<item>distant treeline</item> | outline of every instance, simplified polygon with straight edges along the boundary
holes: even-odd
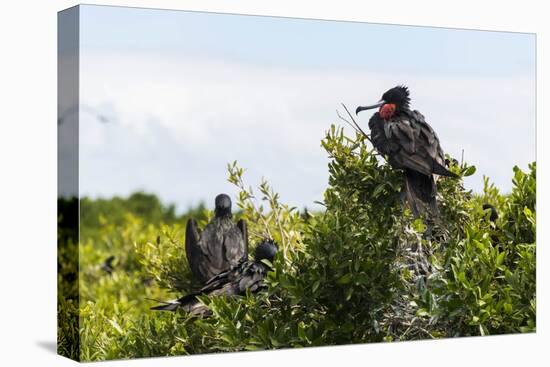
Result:
[[[128,214],[141,218],[144,222],[155,225],[160,223],[171,224],[185,220],[190,217],[201,219],[206,219],[207,210],[206,205],[202,202],[195,206],[188,208],[183,214],[177,215],[175,204],[163,204],[155,194],[140,191],[131,194],[126,197],[115,196],[107,199],[103,198],[92,199],[88,197],[81,198],[80,203],[80,223],[81,229],[90,228],[97,228],[101,226],[103,221],[108,221],[110,224],[119,225],[123,224]],[[58,198],[58,215],[60,227],[71,227],[75,225],[75,221],[74,214],[77,213],[76,198]]]

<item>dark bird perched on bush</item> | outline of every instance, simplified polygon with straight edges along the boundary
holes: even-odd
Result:
[[[264,239],[256,248],[254,261],[249,261],[244,259],[236,266],[211,278],[200,290],[196,292],[158,306],[152,307],[151,310],[171,311],[175,311],[180,308],[195,315],[204,314],[208,309],[195,297],[200,295],[215,296],[223,295],[230,296],[244,295],[247,290],[253,293],[265,288],[263,281],[270,267],[261,260],[268,260],[272,262],[278,249],[277,246],[273,240]]]
[[[492,205],[488,203],[484,203],[482,207],[485,212],[488,212],[489,216],[490,225],[493,230],[497,230],[496,222],[499,217],[497,209]],[[497,231],[491,231],[490,240],[491,238],[491,244],[495,247],[501,251],[503,250],[503,246],[499,237]]]
[[[101,269],[110,275],[111,275],[114,270],[114,268],[113,261],[115,260],[115,256],[111,255],[105,260],[101,266]]]
[[[438,213],[436,198],[437,191],[436,182],[437,176],[458,177],[445,167],[445,157],[436,133],[426,121],[421,113],[409,108],[410,100],[408,87],[404,86],[397,86],[384,93],[381,100],[377,104],[356,108],[356,114],[364,110],[380,108],[369,120],[369,126],[371,133],[370,139],[378,152],[386,156],[390,165],[395,168],[404,170],[405,182],[404,193],[414,215],[418,216],[428,205],[434,215]]]
[[[499,218],[498,213],[496,209],[493,205],[486,203],[482,205],[483,210],[490,210],[490,213],[489,220],[494,223]]]
[[[188,220],[186,230],[186,255],[193,275],[199,282],[203,283],[220,273],[227,270],[236,265],[243,259],[246,259],[248,255],[248,236],[246,222],[241,220],[235,225],[232,219],[231,205],[232,205],[230,197],[225,194],[219,194],[215,199],[215,216],[200,233],[196,222],[193,218]]]

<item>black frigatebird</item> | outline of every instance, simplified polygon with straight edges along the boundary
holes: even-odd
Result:
[[[499,217],[497,209],[492,205],[488,203],[484,203],[482,207],[483,210],[485,211],[485,210],[489,211],[489,220],[494,223]]]
[[[212,278],[198,291],[194,293],[186,295],[176,300],[167,302],[158,306],[152,307],[151,310],[170,311],[175,311],[180,308],[195,315],[201,315],[208,311],[207,307],[199,301],[196,297],[201,295],[214,296],[233,296],[244,295],[248,289],[252,294],[266,287],[263,281],[270,267],[261,260],[268,260],[272,262],[278,249],[274,241],[269,239],[264,239],[256,248],[254,261],[249,261],[243,258],[238,265],[227,271],[222,272]]]
[[[185,244],[187,258],[192,274],[199,282],[203,283],[220,273],[227,270],[236,265],[244,258],[245,260],[248,255],[248,236],[246,222],[242,219],[235,225],[232,219],[231,205],[232,205],[230,197],[225,194],[219,194],[215,199],[215,216],[200,233],[197,223],[194,219],[189,219],[187,223]]]
[[[108,274],[111,275],[114,270],[114,266],[113,263],[116,258],[114,257],[116,256],[111,255],[103,262],[101,266],[101,270],[102,270]]]
[[[390,165],[395,168],[403,170],[405,175],[404,193],[413,213],[417,218],[427,205],[435,216],[438,212],[436,199],[437,189],[436,182],[437,176],[459,177],[446,168],[445,156],[436,133],[428,123],[420,112],[410,109],[410,100],[409,91],[406,86],[401,85],[386,91],[379,102],[373,105],[362,107],[357,107],[356,114],[364,110],[380,108],[369,120],[369,126],[371,133],[370,139],[378,152],[387,157]]]

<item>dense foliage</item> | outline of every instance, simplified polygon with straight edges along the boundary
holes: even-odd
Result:
[[[513,192],[503,195],[486,178],[484,193],[474,194],[464,189],[460,179],[442,179],[438,181],[441,214],[439,219],[413,218],[409,210],[403,207],[400,193],[403,177],[375,153],[363,136],[346,137],[341,130],[332,126],[322,144],[329,157],[329,183],[323,199],[324,210],[314,213],[287,206],[265,181],[255,190],[244,183],[244,170],[233,163],[228,166],[230,182],[239,188],[237,219],[244,218],[249,224],[251,251],[262,237],[269,236],[278,241],[280,250],[268,275],[266,292],[239,298],[201,298],[214,313],[209,318],[191,317],[184,312],[166,313],[149,311],[155,299],[169,299],[193,289],[184,249],[184,229],[186,217],[194,216],[202,227],[214,213],[201,206],[178,218],[173,207],[164,207],[155,196],[139,193],[125,199],[99,200],[81,199],[80,248],[73,240],[60,237],[59,266],[59,350],[63,354],[89,361],[122,358],[295,347],[509,333],[534,331],[536,322],[535,294],[536,164],[531,164],[527,173],[514,166]],[[68,275],[78,254],[80,267],[78,275],[80,297],[66,297],[78,291]],[[475,166],[452,164],[450,169],[461,176],[474,175]],[[499,217],[494,223],[489,219],[490,212],[482,208],[486,202],[498,209]],[[106,271],[102,263],[110,256],[115,256],[112,272]],[[68,316],[80,313],[79,322]]]

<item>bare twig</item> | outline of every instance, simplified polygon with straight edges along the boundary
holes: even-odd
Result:
[[[360,130],[359,130],[349,121],[340,115],[339,111],[337,110],[336,109],[336,113],[338,117],[339,118],[343,121],[345,122],[351,127],[358,133],[360,133]]]
[[[373,146],[374,148],[374,145],[368,134],[363,130],[361,128],[357,123],[348,109],[344,103],[341,103],[341,104],[347,113],[351,120],[351,122],[345,118],[341,116],[338,110],[336,110],[337,116],[342,120],[347,123],[358,133],[362,134]],[[374,155],[380,157],[387,162],[387,160],[385,156],[377,152],[374,152]]]
[[[348,109],[344,103],[341,103],[341,104],[347,113],[357,130],[359,130],[372,145],[372,142],[368,134],[364,132],[361,128],[357,123]]]
[[[254,212],[258,214],[259,219],[262,220],[265,229],[269,238],[273,238],[273,237],[269,228],[269,225],[266,219],[260,211],[256,205],[255,201],[253,201],[257,198],[252,194],[252,189],[247,190],[244,183],[243,179],[239,175],[237,183],[237,187],[242,191],[249,193],[249,194],[246,199],[252,207]]]

